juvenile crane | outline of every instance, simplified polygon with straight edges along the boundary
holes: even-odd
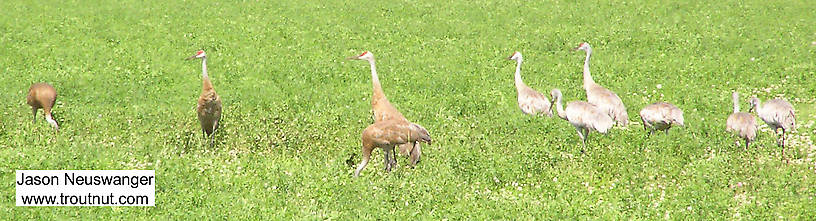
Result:
[[[756,110],[757,115],[777,134],[777,129],[782,128],[781,143],[778,141],[777,143],[782,146],[782,154],[784,158],[784,148],[786,140],[785,137],[785,132],[793,130],[795,127],[795,115],[793,106],[787,101],[780,99],[772,99],[760,104],[760,99],[753,97],[750,100],[751,109],[750,107],[749,112]]]
[[[558,116],[563,119],[566,120],[575,127],[582,142],[582,146],[585,146],[587,140],[591,129],[599,132],[605,135],[615,122],[607,115],[601,112],[595,105],[582,101],[573,101],[567,104],[566,111],[562,106],[562,92],[558,89],[553,89],[551,92],[552,99]]]
[[[389,120],[399,120],[409,122],[388,100],[383,91],[377,74],[375,60],[373,53],[366,51],[357,56],[348,57],[347,59],[354,60],[365,60],[369,62],[371,71],[373,90],[371,102],[375,123],[377,122]],[[400,145],[399,152],[403,155],[409,156],[411,167],[415,166],[420,159],[421,155],[421,145],[418,143],[407,143]]]
[[[756,137],[756,130],[757,130],[755,118],[751,114],[744,112],[739,112],[739,102],[738,98],[739,96],[737,92],[732,93],[733,108],[733,112],[727,119],[727,126],[726,130],[735,133],[739,137],[745,140],[745,148],[746,152],[751,141],[753,141]]]
[[[515,84],[517,91],[517,95],[518,105],[522,112],[529,115],[545,115],[552,118],[551,106],[551,102],[542,94],[524,84],[521,77],[521,65],[523,61],[522,53],[518,52],[514,52],[511,56],[506,59],[511,60],[515,60],[517,64],[515,74]]]
[[[46,121],[56,130],[59,130],[59,126],[57,122],[53,119],[51,111],[54,106],[56,100],[57,94],[56,90],[50,85],[46,83],[36,83],[31,85],[27,96],[27,102],[32,108],[34,120],[32,121],[36,123],[36,115],[38,109],[42,108],[45,116]]]
[[[213,144],[214,133],[218,127],[222,112],[222,105],[221,100],[214,89],[207,72],[206,55],[203,50],[200,50],[194,55],[186,59],[189,60],[199,58],[202,60],[202,92],[198,100],[197,109],[197,115],[203,132],[205,137],[209,136],[211,147]]]
[[[590,73],[590,59],[592,52],[592,48],[588,43],[584,42],[572,50],[584,50],[586,54],[583,71],[583,86],[586,92],[588,102],[595,105],[604,113],[608,115],[617,122],[617,125],[625,127],[628,125],[628,114],[624,105],[619,97],[613,92],[595,83]]]
[[[657,130],[661,130],[668,134],[668,130],[674,125],[684,126],[683,111],[677,107],[669,103],[661,102],[657,102],[643,108],[640,112],[640,116],[644,126],[644,130],[649,130],[649,134],[653,134]]]
[[[394,150],[395,146],[405,144],[415,144],[420,142],[424,142],[430,145],[432,141],[430,136],[427,130],[421,126],[407,121],[399,120],[388,120],[377,122],[367,127],[362,133],[362,161],[355,171],[354,177],[359,176],[360,172],[365,168],[369,161],[372,152],[375,148],[379,148],[383,149],[385,170],[389,172],[397,165],[396,160],[390,156]]]

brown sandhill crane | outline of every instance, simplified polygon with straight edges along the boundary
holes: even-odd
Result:
[[[572,50],[584,50],[586,54],[583,71],[583,86],[586,91],[588,102],[595,105],[604,113],[608,115],[616,121],[619,126],[627,127],[628,123],[628,114],[624,105],[619,97],[613,92],[595,83],[590,73],[590,59],[592,52],[592,48],[588,43],[584,42]]]
[[[221,117],[222,109],[222,105],[220,97],[216,93],[210,80],[208,75],[206,61],[207,57],[203,50],[199,50],[195,55],[187,58],[187,60],[199,58],[202,60],[202,92],[198,100],[197,111],[197,115],[203,132],[205,137],[210,136],[210,144],[212,147],[214,134],[219,125],[218,124]]]
[[[515,60],[517,64],[515,74],[515,85],[517,89],[517,95],[518,105],[522,112],[529,115],[545,115],[552,118],[551,105],[549,100],[542,94],[524,84],[521,77],[521,65],[523,61],[522,53],[518,52],[514,52],[511,56],[506,59],[511,60]]]
[[[644,126],[644,130],[649,130],[649,134],[653,134],[657,130],[661,130],[668,134],[668,130],[674,125],[684,126],[683,111],[677,107],[669,103],[661,102],[657,102],[644,107],[640,112],[640,116]]]
[[[782,154],[784,158],[785,132],[795,129],[795,115],[793,106],[787,101],[780,99],[772,99],[760,104],[760,100],[756,97],[752,97],[750,100],[751,107],[748,111],[756,110],[757,115],[777,134],[777,129],[782,128],[781,143],[777,140],[777,144],[782,146]]]
[[[598,131],[599,133],[606,134],[613,125],[614,123],[610,117],[599,110],[595,105],[582,101],[573,101],[567,104],[566,111],[562,106],[562,92],[558,89],[553,89],[551,92],[552,99],[558,116],[563,119],[566,120],[575,127],[582,142],[582,146],[584,146],[589,136],[590,130]]]
[[[432,141],[430,136],[427,130],[421,126],[407,121],[399,120],[388,120],[377,122],[367,127],[362,133],[362,161],[354,173],[354,177],[360,176],[358,175],[366,166],[370,159],[371,153],[375,148],[379,148],[383,149],[385,170],[389,172],[397,165],[396,160],[390,156],[394,150],[395,146],[405,144],[415,144],[420,142],[424,142],[430,145]]]
[[[727,119],[727,125],[726,130],[735,133],[739,137],[745,140],[745,148],[746,152],[751,141],[753,141],[756,137],[756,130],[757,130],[755,118],[751,114],[744,112],[739,112],[739,106],[738,93],[734,92],[732,95],[733,107],[733,112]]]
[[[388,100],[383,91],[377,73],[374,55],[370,51],[366,51],[357,56],[348,57],[347,59],[354,60],[365,60],[369,62],[371,71],[373,90],[371,104],[373,112],[374,122],[377,122],[389,120],[397,120],[408,121]],[[421,155],[421,145],[418,143],[413,144],[408,143],[400,145],[399,152],[403,155],[409,156],[411,167],[415,166],[420,159]]]
[[[57,94],[56,90],[50,85],[46,83],[36,83],[31,85],[27,96],[27,102],[32,108],[33,115],[35,124],[36,122],[36,115],[38,109],[42,108],[45,116],[46,121],[56,130],[60,130],[58,124],[53,118],[51,112],[56,100]]]

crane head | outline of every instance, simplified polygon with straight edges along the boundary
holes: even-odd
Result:
[[[411,129],[417,139],[415,140],[418,142],[423,142],[429,144],[427,145],[431,145],[432,141],[432,139],[426,129],[420,125],[413,123],[411,123]]]
[[[558,89],[553,89],[551,92],[551,96],[553,101],[555,101],[563,96],[562,95],[562,94],[560,90]]]
[[[353,56],[349,57],[346,59],[353,60],[365,60],[372,61],[374,58],[373,54],[369,51],[366,51],[361,54],[356,56]]]
[[[757,97],[753,96],[749,101],[750,106],[748,111],[749,113],[751,112],[759,106],[760,102],[760,101]]]
[[[511,56],[506,59],[509,60],[513,60],[520,61],[524,58],[522,58],[522,54],[520,52],[516,51],[517,52],[514,52]]]
[[[587,51],[591,50],[591,48],[589,44],[585,42],[580,43],[576,48],[573,48],[573,50],[582,50]]]
[[[186,60],[188,60],[198,58],[205,58],[206,56],[205,52],[202,50],[198,50],[200,51],[197,51],[195,55],[192,56],[187,58]]]

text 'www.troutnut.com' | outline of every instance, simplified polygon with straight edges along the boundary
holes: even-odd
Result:
[[[16,206],[155,206],[155,186],[156,182],[154,170],[16,170]]]

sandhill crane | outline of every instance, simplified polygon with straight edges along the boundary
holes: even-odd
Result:
[[[385,170],[389,172],[397,165],[396,160],[390,156],[394,150],[395,146],[405,144],[412,144],[424,142],[430,145],[432,141],[430,136],[427,130],[421,126],[407,121],[399,120],[387,120],[374,123],[366,128],[362,133],[362,152],[363,158],[357,169],[355,170],[354,177],[360,176],[358,175],[366,166],[370,160],[371,152],[376,148],[383,148]]]
[[[644,107],[640,112],[640,116],[644,126],[644,130],[649,130],[649,134],[653,134],[655,130],[663,130],[667,134],[672,125],[678,125],[683,126],[684,124],[683,111],[677,107],[669,103],[661,102],[657,102]]]
[[[216,93],[210,80],[208,75],[206,61],[207,57],[203,50],[199,50],[195,55],[187,58],[187,60],[198,58],[202,59],[202,92],[198,100],[197,111],[197,115],[203,132],[205,137],[210,136],[210,145],[213,146],[213,141],[214,133],[218,127],[222,111],[222,105],[220,97]]]
[[[550,107],[552,103],[542,94],[524,84],[521,77],[521,65],[523,61],[522,53],[518,52],[514,52],[511,56],[506,59],[511,60],[515,60],[517,64],[514,78],[517,91],[517,95],[518,105],[522,112],[529,115],[545,115],[551,118],[552,114]]]
[[[553,89],[551,92],[552,99],[558,116],[563,119],[566,120],[575,127],[582,141],[582,146],[584,146],[589,136],[590,130],[598,131],[599,133],[606,134],[613,125],[614,123],[610,117],[599,110],[595,105],[582,101],[573,101],[567,104],[566,112],[562,106],[562,92],[558,89]]]
[[[365,60],[369,62],[371,71],[373,90],[371,102],[375,123],[377,122],[389,120],[397,120],[408,121],[388,100],[383,91],[377,73],[374,55],[370,51],[366,51],[357,56],[348,57],[347,59],[354,60]],[[415,166],[420,159],[421,155],[421,147],[420,143],[412,144],[407,143],[400,146],[399,151],[401,154],[409,156],[411,167]]]
[[[595,83],[590,73],[590,59],[592,52],[592,48],[588,43],[584,42],[572,50],[584,50],[586,54],[583,71],[583,86],[586,91],[588,102],[595,105],[604,113],[608,115],[616,121],[619,126],[627,127],[628,123],[628,114],[624,105],[619,97],[613,92]]]
[[[36,122],[36,115],[38,109],[42,108],[45,116],[46,121],[56,130],[60,130],[58,124],[53,118],[51,112],[56,100],[57,94],[56,90],[50,85],[46,83],[36,83],[31,85],[27,96],[27,102],[32,108],[34,120],[33,122]]]
[[[727,126],[726,130],[734,133],[741,138],[745,140],[745,148],[746,152],[751,141],[753,141],[756,137],[756,130],[757,130],[755,118],[751,114],[744,112],[739,112],[739,106],[738,93],[734,92],[732,95],[733,107],[733,112],[727,119]]]
[[[750,100],[751,109],[750,107],[749,112],[755,109],[757,114],[776,134],[778,128],[782,128],[781,143],[777,142],[778,144],[782,146],[782,154],[784,158],[785,132],[793,130],[795,127],[795,115],[793,106],[787,101],[780,99],[774,99],[766,101],[764,104],[760,104],[760,100],[756,97],[752,97]]]

